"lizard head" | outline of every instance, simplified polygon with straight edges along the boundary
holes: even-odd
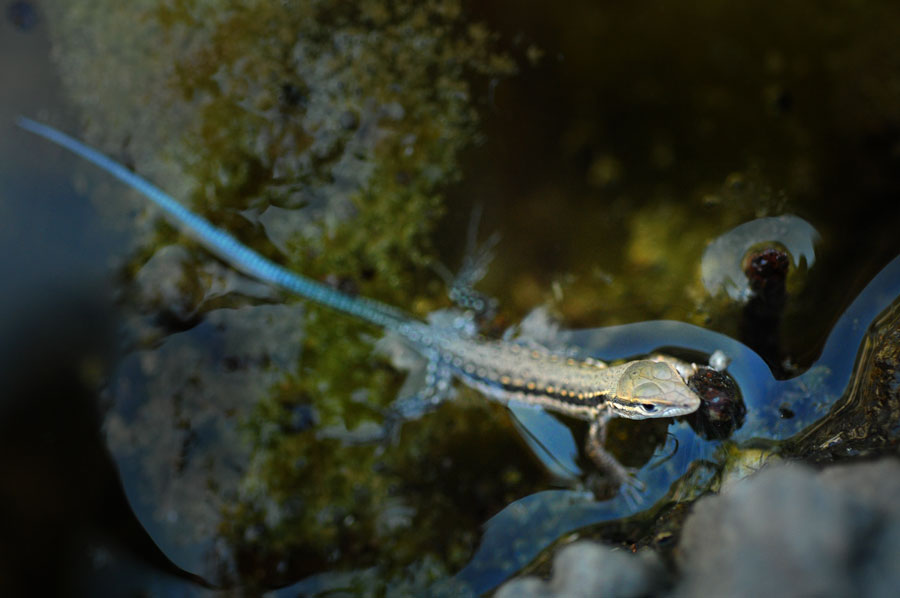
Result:
[[[618,381],[615,396],[608,398],[610,407],[615,415],[631,419],[661,418],[685,415],[697,410],[700,404],[700,398],[689,388],[676,370],[671,364],[647,360],[640,360],[628,364]]]

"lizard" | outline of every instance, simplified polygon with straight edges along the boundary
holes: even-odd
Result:
[[[413,396],[397,399],[390,414],[400,422],[428,413],[449,396],[454,378],[492,399],[505,403],[517,401],[590,422],[584,449],[595,464],[619,483],[634,484],[629,469],[621,465],[605,448],[607,422],[613,417],[636,419],[677,417],[696,411],[701,400],[684,381],[690,370],[673,358],[648,358],[612,365],[590,358],[576,358],[535,345],[483,337],[469,327],[440,326],[420,320],[400,309],[369,298],[350,295],[285,268],[263,256],[189,209],[153,184],[102,153],[49,126],[20,116],[17,125],[77,154],[140,193],[164,211],[169,220],[231,266],[259,280],[336,310],[359,318],[398,335],[427,361],[426,387]]]

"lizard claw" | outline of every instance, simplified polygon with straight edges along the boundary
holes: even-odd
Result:
[[[613,473],[608,471],[604,474],[597,472],[590,474],[587,481],[587,486],[598,500],[606,500],[614,498],[617,493],[621,493],[630,510],[635,510],[643,504],[644,500],[642,494],[646,489],[646,485],[637,477],[638,469],[622,467],[620,471]]]
[[[646,485],[636,475],[638,470],[634,468],[626,468],[628,476],[622,480],[619,489],[624,499],[630,510],[636,511],[644,502],[642,494],[646,489]]]

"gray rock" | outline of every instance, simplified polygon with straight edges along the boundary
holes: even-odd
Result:
[[[879,462],[835,467],[820,473],[798,464],[774,467],[726,488],[722,494],[699,501],[684,528],[679,549],[683,578],[675,592],[675,596],[812,596],[821,597],[859,595],[872,596],[897,596],[900,581],[900,503],[896,499],[900,490],[900,464],[893,459]]]
[[[566,598],[633,597],[649,595],[660,588],[665,579],[665,573],[661,562],[656,554],[651,552],[631,553],[606,547],[590,541],[581,541],[562,548],[554,558],[553,576],[548,582],[535,577],[524,577],[513,580],[501,587],[494,598]]]

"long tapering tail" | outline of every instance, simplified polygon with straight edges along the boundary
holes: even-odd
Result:
[[[227,232],[217,228],[204,218],[192,212],[160,189],[100,152],[51,127],[23,117],[18,117],[16,123],[22,128],[61,146],[88,160],[142,194],[164,210],[171,220],[180,228],[233,266],[265,282],[278,286],[303,297],[386,328],[395,330],[410,319],[404,312],[385,304],[362,297],[352,297],[325,285],[288,270],[257,253],[243,244]]]

